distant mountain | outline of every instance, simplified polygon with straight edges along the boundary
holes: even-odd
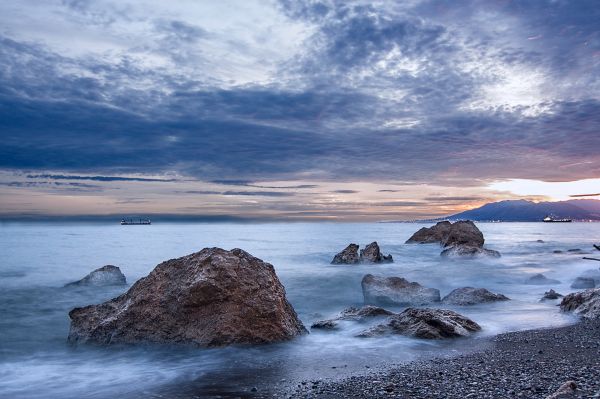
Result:
[[[481,207],[449,216],[448,219],[468,219],[478,221],[541,221],[545,216],[550,215],[559,218],[567,218],[575,220],[596,220],[600,221],[600,200],[578,199],[580,200],[572,200],[556,202],[541,202],[537,203],[525,200],[508,200],[497,202],[487,204]]]

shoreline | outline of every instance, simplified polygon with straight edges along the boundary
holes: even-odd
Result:
[[[578,387],[572,398],[600,398],[600,320],[583,320],[568,326],[503,333],[489,338],[491,345],[482,346],[480,350],[451,357],[441,357],[415,361],[384,369],[375,370],[367,375],[344,377],[340,379],[323,381],[317,380],[302,381],[298,386],[279,393],[282,397],[297,398],[510,398],[518,397],[529,398],[545,398],[558,390],[564,382],[574,380]],[[264,396],[259,393],[253,397],[274,397],[272,393]]]

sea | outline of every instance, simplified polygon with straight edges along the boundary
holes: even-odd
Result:
[[[247,397],[267,395],[283,387],[292,388],[303,381],[329,380],[367,373],[414,360],[459,354],[485,344],[491,336],[504,332],[566,325],[575,322],[574,316],[560,312],[556,301],[539,301],[550,287],[563,294],[575,291],[569,287],[573,279],[585,271],[600,266],[597,262],[582,259],[600,239],[600,223],[477,223],[486,238],[486,247],[502,252],[502,258],[449,259],[440,257],[440,245],[405,244],[406,239],[425,224],[413,223],[156,223],[149,226],[122,226],[116,223],[0,223],[0,398],[144,398]],[[160,262],[198,251],[206,247],[241,248],[273,265],[292,305],[307,328],[315,321],[334,316],[347,307],[363,305],[361,279],[366,274],[401,277],[441,291],[442,296],[461,286],[482,287],[508,296],[511,301],[464,307],[448,307],[471,318],[482,326],[482,331],[471,338],[440,341],[421,340],[398,336],[358,339],[357,334],[370,325],[353,322],[344,323],[339,331],[315,331],[285,343],[210,349],[153,345],[122,346],[72,345],[67,342],[70,321],[68,315],[71,308],[100,303],[123,293],[129,287],[97,287],[65,288],[64,284],[80,279],[93,270],[107,264],[119,265],[130,285],[148,273]],[[363,245],[377,241],[385,254],[393,254],[394,264],[331,265],[332,257],[351,243]],[[545,286],[526,284],[527,278],[539,272],[561,283]],[[402,311],[400,307],[388,307],[394,311]]]

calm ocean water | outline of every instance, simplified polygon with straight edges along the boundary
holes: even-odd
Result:
[[[362,304],[361,279],[365,273],[403,277],[440,290],[442,296],[455,288],[465,286],[483,287],[509,296],[513,301],[455,309],[483,325],[482,337],[507,331],[568,324],[574,319],[559,312],[555,302],[543,303],[538,300],[548,288],[567,294],[572,279],[584,271],[599,266],[572,253],[553,254],[553,250],[592,249],[591,244],[600,240],[600,223],[545,224],[541,223],[482,223],[478,225],[486,237],[486,246],[502,253],[501,259],[451,260],[441,258],[438,245],[404,245],[405,241],[421,224],[340,224],[330,223],[224,224],[157,224],[150,226],[121,226],[117,224],[0,224],[0,398],[94,398],[167,396],[191,397],[195,394],[240,395],[256,386],[259,392],[274,384],[291,384],[302,378],[331,378],[426,356],[462,350],[478,339],[443,342],[426,342],[402,337],[367,339],[353,337],[366,326],[349,324],[342,332],[316,332],[287,343],[249,348],[199,349],[144,346],[124,347],[69,346],[66,341],[69,325],[68,311],[74,307],[101,302],[120,294],[128,288],[62,288],[65,283],[79,279],[94,269],[106,264],[118,265],[131,283],[146,275],[161,261],[185,255],[206,247],[241,248],[273,264],[292,304],[307,327],[316,320],[331,316],[345,308]],[[363,245],[378,240],[384,252],[393,254],[395,263],[387,265],[334,266],[329,263],[334,254],[351,242]],[[562,281],[554,286],[530,286],[522,283],[535,272]]]

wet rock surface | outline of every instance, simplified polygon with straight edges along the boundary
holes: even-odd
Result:
[[[593,278],[583,277],[577,277],[573,282],[570,287],[574,289],[582,289],[595,288],[595,281]]]
[[[574,398],[589,398],[600,397],[600,321],[587,321],[563,328],[523,331],[504,334],[494,337],[492,348],[470,354],[411,363],[394,367],[390,370],[380,371],[336,381],[326,381],[315,384],[311,382],[301,383],[286,395],[292,398],[404,398],[408,399],[443,398],[453,399],[474,398],[502,399],[515,398],[544,399],[557,392],[565,382],[572,380],[577,386],[572,394]]]
[[[493,293],[484,288],[463,287],[454,290],[447,295],[442,299],[442,303],[452,305],[462,306],[493,302],[510,300],[509,298],[501,294]]]
[[[360,262],[360,259],[358,251],[359,249],[359,245],[353,243],[350,244],[343,250],[334,256],[333,261],[332,259],[331,264],[356,264]]]
[[[372,242],[366,246],[363,250],[360,250],[360,262],[369,263],[392,263],[393,259],[391,255],[383,255],[380,250],[380,248],[377,242]]]
[[[550,290],[544,293],[544,295],[541,300],[555,300],[563,297],[563,295],[558,293],[552,289],[550,289]]]
[[[585,318],[596,319],[600,319],[600,288],[588,289],[584,291],[566,295],[562,300],[560,304],[560,310],[565,311],[572,312]]]
[[[543,285],[560,284],[560,281],[553,279],[551,279],[540,273],[539,273],[532,276],[531,276],[525,280],[525,284],[534,285]]]
[[[425,339],[436,339],[466,337],[477,331],[481,330],[481,327],[476,323],[468,318],[453,311],[444,309],[418,308],[408,308],[399,314],[391,316],[383,323],[373,327],[359,334],[358,336],[367,338],[391,334],[396,334]]]
[[[344,309],[337,317],[330,319],[317,321],[311,325],[311,329],[337,329],[338,327],[339,321],[345,320],[349,320],[361,322],[371,318],[377,317],[394,315],[395,313],[380,307],[368,305],[361,307],[362,308],[351,307]]]
[[[502,255],[497,251],[484,248],[476,247],[465,245],[458,245],[460,246],[455,246],[445,249],[441,252],[441,256],[448,257],[466,257],[485,256],[498,258]]]
[[[86,286],[103,286],[126,285],[126,278],[118,266],[111,265],[106,265],[93,271],[80,280],[66,284],[65,287]]]
[[[440,301],[440,293],[438,289],[424,287],[416,282],[412,282],[400,277],[382,277],[368,274],[363,277],[361,284],[365,304],[380,305],[390,305],[413,306],[435,303]]]
[[[421,244],[434,243],[441,243],[448,235],[452,225],[449,221],[442,221],[433,226],[428,228],[424,227],[419,230],[410,237],[405,243],[417,243]]]
[[[136,282],[125,294],[101,304],[72,309],[70,313],[71,326],[68,338],[70,342],[92,342],[102,344],[125,343],[166,343],[189,344],[208,347],[235,344],[257,344],[288,340],[306,331],[286,297],[284,288],[275,274],[273,266],[239,249],[228,251],[218,248],[207,248],[193,254],[161,263],[147,276]]]

